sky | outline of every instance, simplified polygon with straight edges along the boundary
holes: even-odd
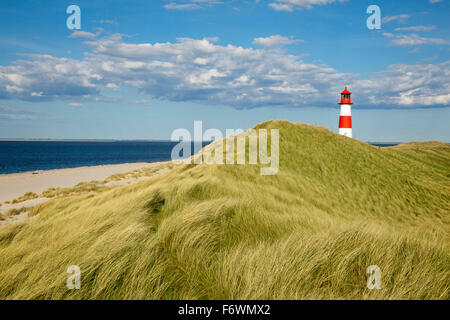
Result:
[[[203,128],[234,129],[247,129],[262,121],[280,119],[324,126],[333,131],[337,131],[339,115],[338,96],[346,85],[353,93],[353,136],[361,141],[382,142],[397,142],[439,140],[450,143],[450,41],[449,0],[382,1],[346,0],[176,0],[165,1],[149,0],[80,0],[76,1],[4,0],[0,6],[0,138],[109,139],[169,139],[174,129],[183,128],[193,131],[194,120],[203,120]],[[380,29],[368,28],[367,20],[374,12],[366,13],[371,4],[380,7]],[[69,29],[67,23],[73,12],[66,9],[72,4],[80,7],[80,29]]]

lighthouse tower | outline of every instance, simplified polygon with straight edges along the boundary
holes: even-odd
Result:
[[[340,106],[340,111],[339,130],[339,134],[342,135],[352,138],[352,129],[351,108],[351,104],[352,106],[353,102],[351,99],[351,94],[352,94],[345,86],[345,90],[341,93],[341,98],[338,103]]]

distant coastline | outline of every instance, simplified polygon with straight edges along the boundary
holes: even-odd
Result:
[[[28,142],[32,141],[49,142],[173,142],[169,139],[65,139],[43,138],[0,138],[0,142],[3,141],[21,141]],[[392,144],[397,145],[405,142],[401,142],[395,141],[396,142],[363,141],[369,144],[375,145],[380,144]]]
[[[29,138],[0,138],[0,142],[88,142],[130,142],[174,142],[170,140],[160,139],[126,139],[122,140],[118,139],[55,139],[35,138],[37,139]],[[405,142],[373,142],[369,141],[365,143],[376,146],[396,146]]]

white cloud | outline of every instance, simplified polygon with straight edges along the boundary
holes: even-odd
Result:
[[[420,25],[420,26],[400,27],[395,29],[395,31],[430,31],[435,29],[435,26],[424,26]]]
[[[384,36],[392,38],[396,38],[391,42],[395,45],[400,46],[427,45],[429,44],[434,45],[446,45],[450,44],[450,41],[444,39],[438,38],[428,38],[420,36],[416,34],[402,35],[404,34],[398,35],[394,35],[391,33],[383,33]]]
[[[287,37],[279,35],[272,35],[272,36],[264,38],[255,38],[253,42],[255,44],[268,48],[273,48],[280,47],[285,45],[299,43],[299,42],[303,42],[303,40],[298,40],[291,37]]]
[[[172,2],[173,3],[165,4],[164,7],[165,9],[170,10],[189,10],[198,9],[202,8],[200,6],[196,4],[190,3],[181,4]]]
[[[442,0],[429,0],[430,3],[438,3],[444,1]]]
[[[374,74],[371,80],[358,85],[355,90],[360,90],[360,94],[369,95],[376,97],[373,103],[382,103],[388,105],[400,107],[423,106],[450,106],[450,61],[438,64],[406,65],[393,65],[389,67],[387,71]]]
[[[421,65],[395,65],[382,72],[368,74],[364,79],[359,74],[341,73],[326,65],[306,63],[302,57],[264,47],[259,49],[230,45],[220,45],[215,42],[219,39],[196,39],[184,38],[172,43],[126,43],[119,34],[109,37],[87,42],[91,49],[82,60],[55,57],[47,55],[30,55],[7,66],[0,66],[0,99],[12,99],[36,101],[57,100],[76,101],[80,103],[91,101],[118,102],[113,98],[104,95],[108,90],[124,87],[133,87],[144,97],[161,100],[195,102],[207,105],[226,105],[241,109],[268,106],[286,106],[290,107],[317,106],[329,107],[334,106],[338,92],[342,91],[344,85],[349,84],[354,92],[357,106],[374,108],[397,107],[449,106],[450,82],[450,62]]]
[[[15,61],[14,65],[6,66],[0,66],[0,98],[14,98],[25,100],[37,101],[76,96],[91,95],[97,95],[100,93],[97,85],[102,76],[95,72],[92,65],[86,61],[81,61],[64,58],[58,58],[48,55],[25,55],[27,59]],[[18,88],[18,90],[12,90],[7,88]]]
[[[172,2],[165,4],[163,7],[168,10],[193,10],[200,9],[205,7],[214,5],[218,4],[222,4],[222,1],[214,0],[180,0],[182,1]]]
[[[85,105],[81,103],[77,103],[73,102],[69,104],[70,106],[75,107],[81,107]]]
[[[118,91],[120,88],[114,83],[107,83],[105,86],[105,88],[112,89],[110,90]]]
[[[274,9],[276,11],[283,11],[292,12],[293,10],[293,6],[289,4],[275,3],[270,3],[269,6],[270,7]]]
[[[292,11],[296,8],[297,9],[311,9],[313,6],[318,5],[326,5],[324,4],[338,3],[336,2],[342,3],[350,0],[278,0],[275,2],[273,2],[268,5],[277,11]]]
[[[69,37],[75,39],[94,39],[97,35],[93,33],[84,31],[80,31],[76,30],[74,31],[73,31]]]
[[[388,23],[393,21],[404,22],[411,17],[407,14],[399,14],[401,15],[387,16],[381,19],[383,23]]]

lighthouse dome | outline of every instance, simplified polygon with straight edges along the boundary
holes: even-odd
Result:
[[[344,91],[340,93],[343,94],[352,94],[349,90],[348,92],[347,86],[346,86]]]

